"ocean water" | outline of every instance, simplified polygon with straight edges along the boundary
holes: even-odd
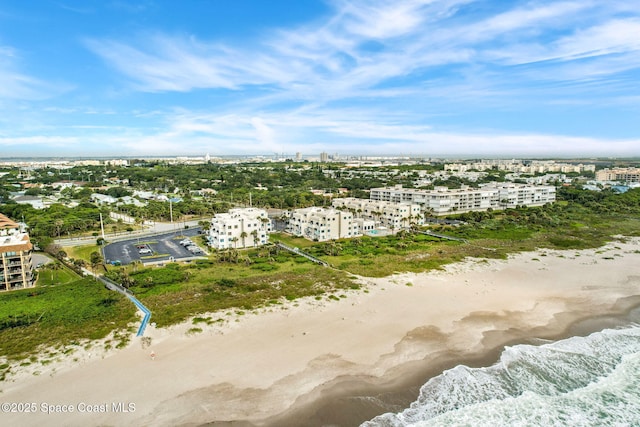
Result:
[[[563,340],[535,345],[518,345],[506,347],[497,363],[487,368],[471,368],[460,365],[429,380],[421,389],[418,399],[400,413],[386,413],[362,424],[366,427],[381,426],[493,426],[640,426],[640,325],[635,324],[619,329],[608,329],[583,337],[574,337]]]

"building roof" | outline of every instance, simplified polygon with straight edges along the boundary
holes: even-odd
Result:
[[[33,246],[30,241],[28,234],[19,234],[21,235],[0,238],[0,252],[25,251],[32,250]]]
[[[0,214],[0,229],[15,229],[19,228],[19,225],[15,222],[10,219],[6,216],[2,214]]]

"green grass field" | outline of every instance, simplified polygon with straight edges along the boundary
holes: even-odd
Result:
[[[38,269],[38,278],[36,284],[37,287],[44,286],[61,285],[68,284],[81,278],[80,276],[70,269],[57,261],[54,261]]]
[[[91,253],[97,251],[99,252],[99,247],[95,244],[91,244],[93,245],[89,245],[70,247],[62,247],[69,257],[76,259],[81,259],[90,264],[90,257]]]
[[[4,293],[0,294],[0,354],[11,360],[24,358],[34,353],[41,346],[64,346],[83,339],[97,339],[106,337],[112,330],[126,328],[128,323],[136,320],[134,306],[124,296],[108,290],[100,284],[89,278],[76,280],[66,284],[43,286]]]

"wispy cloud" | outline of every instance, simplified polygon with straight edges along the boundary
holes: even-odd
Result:
[[[510,73],[509,67],[536,62],[554,60],[568,62],[590,57],[637,51],[639,41],[637,18],[614,18],[613,12],[594,18],[599,13],[606,12],[598,1],[512,2],[510,10],[469,21],[464,15],[465,7],[474,0],[456,0],[352,1],[334,1],[334,15],[323,22],[286,30],[276,29],[256,46],[231,46],[190,37],[155,34],[142,37],[135,44],[114,40],[88,40],[86,45],[134,82],[136,89],[153,92],[210,89],[242,90],[251,87],[267,88],[273,99],[294,99],[321,102],[369,96],[398,85],[397,80],[413,76],[415,85],[440,77],[440,66],[456,66],[449,75],[465,78],[460,72],[471,67],[475,73],[482,72],[484,67],[504,67],[503,73]],[[621,60],[609,59],[597,71],[585,69],[585,75],[606,75],[621,72]],[[637,68],[636,61],[630,61],[627,68]],[[521,78],[535,78],[535,75],[525,74]]]
[[[9,46],[0,46],[0,100],[38,100],[45,99],[68,90],[72,87],[67,84],[55,84],[41,80],[24,72],[19,69],[20,61],[19,51]]]

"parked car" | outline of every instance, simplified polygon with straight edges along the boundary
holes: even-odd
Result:
[[[145,247],[145,248],[140,249],[139,252],[140,255],[151,254],[152,254],[152,250],[148,248]]]

